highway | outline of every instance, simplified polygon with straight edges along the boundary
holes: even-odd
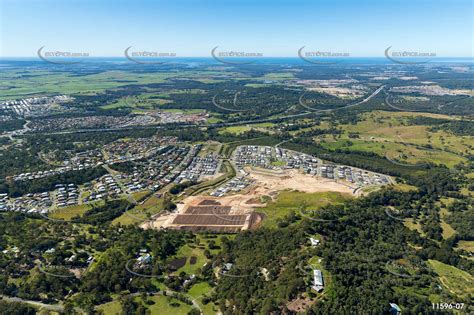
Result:
[[[314,109],[308,106],[303,102],[303,98],[305,94],[305,93],[300,96],[299,100],[299,104],[305,108],[312,111],[313,113],[322,112],[330,112],[342,109],[350,108],[364,103],[367,102],[374,97],[384,89],[385,85],[382,85],[376,90],[371,94],[362,100],[358,102],[334,109],[326,109],[322,110]]]
[[[310,108],[300,102],[300,105],[310,110],[302,113],[288,115],[284,116],[251,120],[238,121],[234,122],[216,123],[203,125],[191,124],[180,124],[176,126],[179,128],[186,128],[201,127],[218,128],[238,125],[247,124],[256,124],[270,122],[276,122],[289,119],[305,117],[321,113],[325,113],[339,110],[354,107],[367,102],[374,97],[384,89],[385,85],[381,85],[378,89],[362,100],[358,102],[334,109],[316,110]],[[129,130],[151,129],[155,128],[160,129],[166,125],[151,125],[149,126],[141,126],[122,128],[84,129],[71,130],[67,131],[49,132],[31,132],[31,134],[57,135],[79,133],[102,132],[124,131]]]

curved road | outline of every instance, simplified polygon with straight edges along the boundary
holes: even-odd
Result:
[[[233,109],[227,108],[220,105],[216,102],[217,94],[212,98],[212,104],[218,108],[222,110],[233,112],[242,112],[245,110]],[[234,96],[234,100],[233,102],[234,106],[236,106],[238,91]]]
[[[376,90],[371,94],[362,100],[358,102],[341,107],[340,107],[333,109],[328,109],[320,110],[314,109],[304,104],[303,99],[304,94],[300,96],[299,100],[299,104],[309,110],[313,111],[313,113],[322,112],[330,112],[342,109],[344,109],[356,106],[364,103],[368,101],[374,97],[381,91],[385,88],[385,85],[382,85]]]
[[[385,91],[384,92],[386,96],[385,99],[385,104],[386,104],[393,109],[400,111],[411,112],[419,112],[421,111],[415,110],[413,110],[400,108],[394,105],[389,101],[390,95],[390,94]]]

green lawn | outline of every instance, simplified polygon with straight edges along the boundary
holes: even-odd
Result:
[[[116,301],[108,302],[110,303],[103,304],[97,307],[97,310],[103,311],[105,315],[111,315],[120,314],[122,310],[121,306],[119,302],[119,301],[114,300]]]
[[[279,193],[276,201],[269,202],[266,207],[257,209],[259,210],[256,211],[265,213],[266,217],[263,222],[264,226],[276,227],[277,219],[281,218],[293,211],[297,212],[300,207],[304,204],[309,208],[314,209],[318,209],[329,204],[342,204],[346,201],[351,199],[352,197],[348,195],[335,192],[327,192],[307,193],[295,191],[283,191]]]
[[[282,161],[272,161],[271,164],[273,166],[281,167],[286,165],[286,162]]]
[[[258,79],[261,79],[275,81],[286,80],[295,78],[294,77],[294,73],[290,72],[275,72],[271,73],[267,73]]]
[[[163,210],[163,199],[155,196],[151,196],[150,198],[145,201],[142,205],[138,205],[120,216],[112,221],[113,224],[119,224],[126,225],[138,223],[145,221],[148,217],[157,213]],[[135,199],[141,196],[134,196]]]
[[[164,109],[163,112],[177,113],[190,114],[198,114],[204,112],[204,110],[202,109]]]
[[[126,108],[137,109],[150,110],[156,108],[154,107],[166,104],[173,102],[167,99],[157,98],[161,96],[160,94],[147,93],[143,93],[138,96],[131,97],[127,96],[120,99],[113,103],[106,105],[100,107],[106,109],[113,109]]]
[[[420,223],[419,222],[415,222],[413,218],[407,218],[403,220],[403,223],[408,229],[416,231],[422,235],[424,235],[423,231],[422,233],[422,228]]]
[[[221,237],[224,236],[230,240],[231,240],[235,239],[236,235],[237,234],[216,234],[212,235],[217,237],[213,238],[206,238],[204,234],[198,234],[197,237],[199,240],[201,245],[203,245],[207,248],[208,248],[208,244],[211,240],[215,242],[215,244],[216,248],[210,250],[211,254],[215,255],[219,253],[220,251],[220,247],[222,244]]]
[[[155,302],[155,305],[150,305],[149,308],[151,314],[154,314],[186,315],[193,307],[178,300],[173,298],[159,295],[154,296],[149,299]],[[180,306],[173,306],[170,304],[176,304]]]
[[[212,287],[206,282],[202,282],[194,285],[189,289],[188,294],[194,298],[207,294],[212,290]]]
[[[83,205],[79,205],[68,207],[66,207],[55,210],[48,216],[54,219],[71,220],[73,217],[78,216],[82,216],[87,210],[91,209],[91,205],[87,204],[81,204]]]
[[[339,139],[335,140],[330,136],[322,136],[317,138],[324,140],[323,146],[331,150],[340,149],[373,152],[383,156],[386,155],[401,162],[414,164],[432,162],[436,164],[444,164],[450,167],[467,159],[459,155],[468,151],[470,146],[474,145],[473,137],[459,136],[443,131],[431,131],[430,126],[414,125],[409,125],[409,118],[420,116],[452,120],[457,118],[451,116],[420,113],[414,113],[400,112],[390,113],[382,111],[376,111],[361,115],[362,120],[356,124],[339,125],[344,132]],[[354,139],[349,137],[349,133],[358,133],[360,138]],[[318,128],[325,129],[331,127],[326,123],[322,123]],[[428,150],[422,147],[429,145],[438,150]]]
[[[186,315],[193,307],[180,301],[174,298],[169,297],[160,295],[157,295],[147,298],[156,304],[150,305],[147,306],[151,314],[176,315]],[[109,315],[122,314],[122,309],[119,300],[114,300],[114,301],[98,306],[97,309],[103,311],[105,315]],[[142,297],[137,297],[133,300],[140,303],[143,303]],[[176,306],[170,305],[175,304]]]
[[[71,73],[63,72],[35,71],[34,76],[28,77],[23,77],[21,73],[15,73],[13,71],[4,73],[4,79],[1,86],[12,86],[7,90],[0,90],[0,99],[19,98],[24,96],[48,93],[57,94],[72,94],[79,93],[88,94],[99,93],[107,89],[113,89],[122,86],[131,84],[131,81],[137,84],[162,83],[168,78],[179,76],[177,73],[137,73],[121,71],[108,71],[100,73],[81,76],[75,75],[72,71]]]
[[[179,269],[178,269],[176,273],[184,272],[190,275],[193,274],[197,274],[199,269],[207,262],[210,261],[203,255],[204,249],[197,247],[193,248],[186,244],[179,249],[176,257],[178,258],[183,257],[187,257],[186,265]],[[190,264],[190,259],[193,255],[197,260],[195,264]]]
[[[268,131],[268,127],[269,129],[275,125],[272,123],[258,123],[260,124],[243,125],[231,126],[219,129],[219,134],[229,133],[233,134],[238,135],[251,130],[254,129],[265,131]]]
[[[457,248],[474,253],[474,241],[468,241],[462,240],[458,242],[458,244]]]
[[[443,231],[442,233],[443,239],[447,239],[451,237],[455,234],[457,233],[455,229],[451,227],[452,226],[445,222],[445,218],[451,214],[445,207],[442,207],[440,211],[440,216],[441,220],[440,221],[440,227],[441,225]],[[443,200],[447,200],[446,202],[448,205],[451,201],[451,199],[444,198],[446,199]]]
[[[321,257],[315,256],[313,256],[309,261],[308,263],[314,268],[317,269],[323,269],[323,267],[322,262],[319,262],[320,258]]]
[[[210,302],[208,304],[204,304],[202,303],[202,299],[204,295],[211,295],[209,294],[212,290],[212,287],[206,282],[202,282],[194,285],[189,289],[188,294],[189,295],[194,298],[198,302],[202,309],[204,314],[205,315],[217,314],[218,312],[218,308],[214,303]]]
[[[246,125],[242,125],[240,126],[232,126],[224,128],[219,130],[219,134],[229,133],[238,135],[243,133],[247,131],[249,131],[254,127]]]
[[[206,142],[200,143],[204,145],[203,146],[199,153],[199,156],[203,157],[209,154],[216,154],[219,152],[222,145],[222,144],[218,142],[213,142],[210,141]]]
[[[443,220],[441,220],[440,225],[442,227],[443,233],[442,232],[443,239],[447,239],[453,236],[456,232],[450,225]]]
[[[466,298],[474,293],[474,276],[468,273],[453,266],[445,264],[441,262],[434,260],[428,260],[429,264],[438,275],[440,280],[444,287],[448,288],[448,291],[457,296]]]
[[[402,163],[417,164],[431,162],[437,164],[444,164],[450,167],[455,165],[465,160],[465,159],[456,154],[449,152],[428,150],[412,145],[405,145],[396,139],[385,141],[379,141],[376,139],[370,140],[358,140],[340,139],[336,141],[328,138],[321,144],[326,148],[331,150],[342,149],[357,151],[372,152],[383,156],[387,156]]]
[[[145,197],[150,194],[150,192],[149,190],[146,190],[142,191],[136,192],[132,194],[133,199],[138,202],[142,200]]]

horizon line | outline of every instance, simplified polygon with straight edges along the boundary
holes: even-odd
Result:
[[[298,56],[253,56],[249,57],[230,57],[230,59],[257,59],[284,58],[289,58],[302,59]],[[146,57],[143,59],[167,59],[192,58],[203,58],[214,59],[214,56],[176,56],[150,57]],[[315,58],[334,59],[340,59],[363,58],[382,58],[386,59],[386,56],[345,56],[323,57],[317,57]],[[106,55],[102,55],[98,56],[84,56],[74,58],[64,57],[61,58],[78,59],[82,59],[105,58],[120,58],[127,59],[127,57],[123,55],[114,55],[110,56]],[[430,59],[453,58],[469,58],[474,59],[474,55],[472,56],[433,56],[429,57]],[[32,56],[0,56],[0,59],[9,58],[35,58],[41,60],[36,54]],[[407,59],[425,58],[427,57],[421,56],[419,57],[408,57]]]

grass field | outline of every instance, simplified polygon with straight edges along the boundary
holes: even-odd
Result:
[[[191,306],[171,297],[167,297],[158,295],[155,295],[150,299],[156,303],[148,308],[152,314],[164,314],[183,315],[187,314],[193,308]],[[174,306],[171,304],[176,304],[180,306]]]
[[[405,219],[404,219],[403,223],[408,229],[416,231],[422,235],[423,235],[422,229],[421,228],[421,224],[417,222],[416,222],[411,218],[407,218]]]
[[[253,124],[253,126],[264,128],[270,128],[275,126],[277,124],[270,122],[264,122],[266,123]]]
[[[458,244],[457,248],[474,253],[474,241],[468,241],[462,240],[458,242]]]
[[[427,163],[444,164],[451,167],[461,162],[466,161],[466,159],[454,153],[442,151],[435,151],[424,149],[409,142],[408,139],[399,140],[395,139],[391,140],[374,138],[357,140],[349,139],[334,141],[328,138],[323,142],[321,143],[325,148],[333,150],[340,149],[347,149],[355,151],[373,152],[381,156],[387,156],[392,159],[402,163],[417,164]]]
[[[199,269],[207,262],[209,261],[204,255],[204,249],[197,247],[193,248],[187,244],[181,247],[175,257],[187,257],[186,264],[182,268],[178,269],[176,273],[184,272],[189,275],[193,274],[197,274]],[[191,265],[190,261],[190,257],[196,257],[196,263]]]
[[[221,75],[213,71],[197,71],[193,70],[176,72],[153,72],[147,73],[127,71],[116,71],[116,70],[84,75],[77,75],[74,66],[70,66],[70,72],[42,71],[34,71],[31,76],[24,76],[24,73],[18,70],[6,71],[2,74],[2,81],[0,85],[0,100],[18,98],[48,93],[53,94],[75,94],[92,95],[103,92],[108,89],[112,90],[119,87],[132,84],[140,84],[163,83],[168,79],[180,77],[185,78],[191,77],[195,80],[207,83],[221,82],[223,81],[211,79],[213,75]],[[174,90],[166,91],[169,93],[196,93],[196,91],[191,89],[185,90]],[[130,107],[135,107],[135,105],[130,106],[120,101],[111,105],[111,108],[121,107],[125,106]],[[158,104],[167,100],[160,100],[159,96],[168,96],[163,93],[163,95],[155,94],[159,97],[152,102]],[[78,65],[77,71],[81,70]],[[7,87],[2,90],[1,87]]]
[[[7,90],[0,90],[0,99],[19,98],[25,96],[47,93],[56,94],[68,94],[83,93],[89,95],[133,83],[137,84],[162,83],[168,78],[179,76],[177,73],[138,73],[119,71],[109,71],[82,76],[76,75],[72,72],[68,73],[64,72],[53,72],[43,71],[45,72],[36,71],[33,76],[25,77],[18,73],[11,71],[3,74],[2,86],[13,87]]]
[[[147,298],[155,303],[148,306],[151,314],[161,314],[186,315],[193,307],[180,301],[174,298],[161,295],[157,295]],[[123,314],[121,306],[119,300],[114,300],[114,301],[101,305],[96,310],[103,311],[105,315]],[[135,297],[134,300],[139,303],[143,303],[142,297]]]
[[[153,109],[158,106],[170,103],[173,101],[163,98],[159,98],[167,95],[159,94],[144,93],[137,97],[138,96],[131,97],[127,96],[122,98],[115,102],[107,105],[101,106],[102,109],[116,109],[123,108],[136,109],[149,110]]]
[[[117,102],[111,104],[100,106],[100,108],[109,110],[114,109],[120,109],[131,108],[135,108],[134,104],[136,104],[137,103],[127,97],[119,99]]]
[[[351,196],[335,192],[306,193],[294,191],[281,191],[276,200],[268,203],[266,207],[257,209],[259,210],[256,211],[265,213],[266,217],[262,224],[265,226],[275,227],[278,219],[282,218],[293,211],[297,212],[301,205],[305,204],[308,208],[317,209],[329,204],[342,204],[346,201],[352,199]]]
[[[456,234],[456,232],[449,224],[444,221],[444,219],[447,215],[448,217],[450,213],[446,208],[441,208],[440,213],[440,219],[441,217],[440,224],[441,228],[442,226],[443,234],[442,232],[443,239],[447,239]]]
[[[111,301],[113,302],[106,303],[101,305],[97,307],[97,310],[101,311],[106,315],[111,315],[120,314],[122,313],[122,309],[120,304],[119,301]]]
[[[468,273],[453,266],[445,264],[441,262],[434,260],[428,260],[429,264],[438,275],[441,282],[451,293],[458,296],[467,298],[474,293],[474,277]]]
[[[443,231],[442,234],[443,239],[447,239],[451,237],[455,234],[458,232],[452,227],[452,226],[447,223],[444,219],[451,214],[448,210],[447,207],[451,205],[456,199],[452,198],[442,198],[441,197],[440,202],[436,203],[440,206],[440,225]]]
[[[223,120],[219,118],[215,117],[212,117],[211,115],[211,117],[207,119],[207,123],[212,124],[222,122]]]
[[[224,128],[220,130],[219,129],[219,134],[229,133],[238,135],[243,133],[247,131],[249,131],[254,127],[246,125],[241,125],[243,126],[232,126]]]
[[[194,298],[207,294],[211,291],[212,291],[212,287],[206,282],[202,282],[194,285],[189,289],[188,294]]]
[[[192,114],[196,114],[201,113],[205,110],[201,109],[165,109],[161,110],[164,112],[175,113]]]
[[[206,282],[201,282],[194,285],[189,289],[188,293],[192,298],[196,299],[197,303],[199,303],[203,311],[204,315],[213,315],[218,313],[218,308],[214,303],[210,302],[207,304],[202,303],[202,299],[204,295],[205,295],[209,296],[213,288]]]
[[[338,125],[344,132],[340,138],[335,139],[331,136],[322,136],[318,138],[322,145],[331,150],[340,149],[373,152],[383,156],[387,156],[401,162],[414,164],[431,162],[437,164],[444,164],[450,167],[467,160],[463,155],[470,150],[469,147],[474,145],[472,137],[455,135],[444,131],[430,131],[430,126],[409,124],[409,117],[420,116],[443,119],[456,119],[456,117],[441,115],[417,113],[376,111],[361,115],[362,120],[356,124]],[[324,122],[317,128],[324,129],[330,127],[329,123]],[[360,138],[349,138],[349,133],[357,133]],[[428,145],[435,150],[428,149]]]
[[[126,225],[139,223],[146,220],[151,216],[163,210],[163,198],[158,198],[154,195],[149,198],[142,204],[136,206],[112,221],[113,224],[119,224]]]
[[[68,207],[57,209],[48,216],[54,219],[70,220],[74,217],[77,216],[81,216],[88,210],[92,208],[91,205],[87,204],[81,204],[83,205],[79,205]]]
[[[401,183],[398,183],[394,185],[393,188],[397,191],[405,192],[416,191],[419,189],[415,186],[410,185]]]
[[[275,81],[293,79],[294,77],[294,73],[290,72],[274,72],[272,73],[268,73],[261,77],[260,78],[260,79],[267,80]]]
[[[272,161],[271,164],[273,166],[281,167],[286,165],[286,162],[282,161]]]
[[[219,134],[229,133],[233,134],[238,135],[251,130],[253,129],[255,130],[259,130],[269,132],[268,128],[270,128],[274,126],[274,124],[272,123],[259,123],[261,124],[243,125],[231,126],[224,128],[219,129]]]
[[[213,255],[217,255],[220,251],[220,247],[222,243],[221,239],[222,235],[231,240],[235,238],[237,234],[226,234],[218,235],[220,234],[215,234],[216,237],[211,238],[207,238],[204,234],[197,234],[197,238],[198,238],[201,245],[205,245],[207,249],[209,241],[213,240],[215,244],[216,248],[214,249],[210,249],[211,254]]]
[[[132,194],[133,199],[138,202],[142,200],[148,195],[150,194],[150,192],[149,190],[146,190],[142,191],[136,192]]]
[[[199,156],[203,157],[209,154],[218,154],[222,145],[222,144],[218,142],[213,142],[209,141],[204,143],[203,142],[203,146],[200,152],[199,151]]]

